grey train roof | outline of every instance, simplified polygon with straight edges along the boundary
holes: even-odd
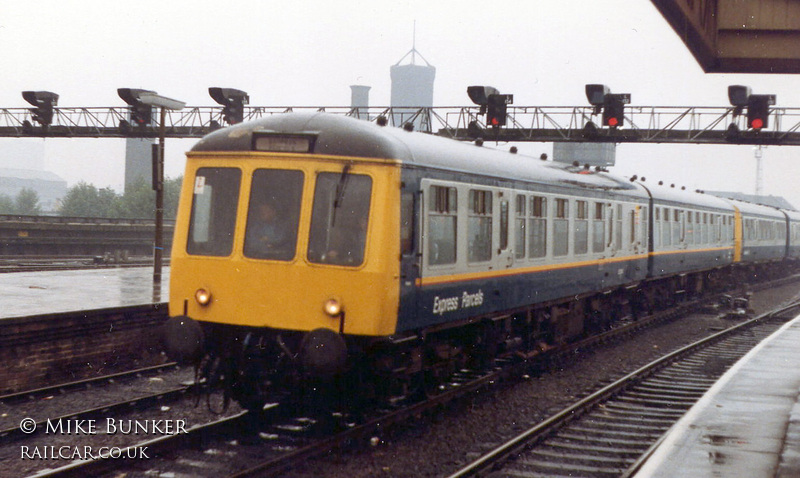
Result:
[[[313,153],[330,155],[401,160],[405,164],[451,171],[478,174],[497,178],[555,184],[571,187],[612,191],[637,197],[648,197],[641,187],[623,179],[602,173],[596,173],[552,162],[543,162],[536,158],[488,148],[435,136],[377,124],[344,116],[321,113],[286,113],[271,116],[216,131],[206,136],[195,145],[192,151],[248,151],[252,149],[254,133],[314,134],[316,138]]]

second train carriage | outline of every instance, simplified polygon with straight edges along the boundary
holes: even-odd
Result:
[[[308,380],[327,379],[342,374],[400,377],[400,388],[438,365],[454,367],[473,357],[494,356],[499,349],[531,351],[539,344],[556,343],[605,326],[638,296],[632,291],[644,283],[677,274],[701,273],[736,261],[736,210],[725,201],[694,195],[648,191],[643,185],[580,167],[571,167],[338,116],[322,114],[283,114],[208,134],[188,155],[171,263],[170,316],[166,336],[169,353],[198,362],[206,379],[219,378],[235,398],[247,406],[256,406],[268,390],[299,387]],[[745,225],[751,210],[743,205]],[[677,286],[667,286],[663,293],[674,293]],[[743,251],[754,244],[739,241]]]
[[[734,224],[735,210],[728,201],[713,196],[677,191],[671,188],[653,187],[649,189],[653,198],[653,216],[650,277],[655,278],[684,273],[720,268],[732,264],[734,255]]]

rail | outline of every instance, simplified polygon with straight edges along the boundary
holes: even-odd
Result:
[[[531,428],[491,451],[449,476],[449,478],[464,478],[478,475],[490,469],[497,469],[498,465],[508,460],[549,436],[566,425],[586,414],[595,407],[618,395],[633,385],[639,383],[657,371],[711,345],[762,324],[768,319],[775,317],[800,306],[800,302],[796,302],[776,309],[681,348],[648,364],[604,387]],[[643,460],[636,460],[635,466],[639,466]],[[645,454],[652,453],[652,446]],[[739,355],[744,355],[745,350]]]

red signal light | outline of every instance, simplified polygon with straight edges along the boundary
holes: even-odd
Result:
[[[764,124],[763,120],[760,118],[754,118],[751,122],[751,128],[755,129],[759,129],[763,128]]]
[[[608,125],[613,127],[618,125],[618,121],[616,117],[610,117],[608,120]]]

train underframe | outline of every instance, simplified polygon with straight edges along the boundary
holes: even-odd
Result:
[[[388,338],[371,338],[339,335],[331,331],[313,332],[298,332],[204,324],[205,352],[198,363],[198,374],[211,388],[222,388],[228,398],[239,402],[244,408],[253,409],[291,397],[293,403],[329,407],[352,406],[359,403],[390,402],[421,394],[435,393],[440,384],[455,372],[462,369],[478,370],[493,366],[498,359],[527,360],[550,348],[607,330],[623,319],[633,320],[706,294],[720,293],[730,289],[732,284],[743,284],[776,279],[798,270],[798,261],[789,262],[741,265],[653,279],[597,293],[580,295],[447,325],[427,328],[405,336]]]

